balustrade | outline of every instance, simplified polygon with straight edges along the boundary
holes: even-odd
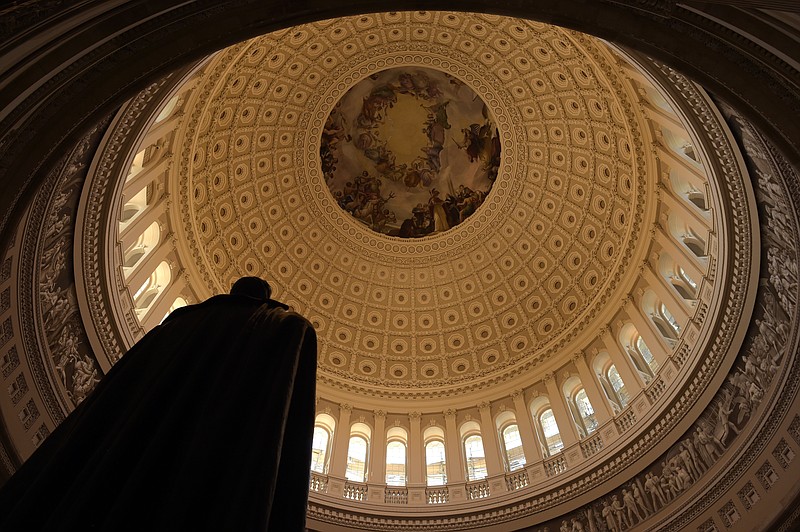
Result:
[[[408,488],[386,487],[384,491],[384,502],[388,504],[399,504],[403,505],[408,504]]]
[[[556,456],[556,457],[545,460],[544,463],[545,472],[548,477],[552,477],[557,475],[567,470],[567,466],[565,458],[561,455]]]
[[[526,470],[523,469],[512,473],[507,473],[505,476],[507,489],[510,491],[514,491],[528,486],[530,482],[529,483],[529,478]]]
[[[355,483],[347,481],[345,484],[343,491],[343,497],[347,499],[358,501],[367,501],[368,488],[366,484]]]
[[[619,433],[621,434],[625,432],[633,426],[636,422],[636,417],[635,412],[630,407],[625,410],[618,416],[615,419],[615,424]]]
[[[662,375],[657,375],[649,386],[646,390],[646,394],[651,403],[651,404],[656,402],[666,388],[666,384],[661,376]]]
[[[467,494],[467,498],[470,500],[474,500],[489,497],[490,493],[489,487],[489,483],[486,479],[482,481],[467,484],[466,488]]]
[[[328,486],[328,480],[327,476],[318,474],[314,472],[311,472],[310,485],[310,490],[315,492],[322,493],[326,493]]]
[[[604,443],[600,434],[599,433],[587,439],[580,442],[581,451],[585,459],[595,454],[603,449]]]
[[[428,504],[443,504],[449,502],[449,491],[447,487],[438,487],[434,488],[426,488],[426,499]]]

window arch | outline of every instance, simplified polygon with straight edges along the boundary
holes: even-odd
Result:
[[[320,473],[327,473],[330,453],[329,450],[331,446],[336,422],[332,416],[323,413],[316,416],[312,444],[312,451],[311,470]]]
[[[161,231],[158,222],[155,221],[150,224],[131,246],[125,251],[123,259],[123,270],[126,275],[130,273],[144,258],[157,248],[160,241]]]
[[[534,422],[534,427],[539,441],[543,456],[552,456],[560,452],[564,447],[556,420],[547,396],[539,396],[528,405]]]
[[[628,405],[630,398],[622,378],[607,352],[599,352],[593,360],[593,368],[603,391],[608,399],[615,414],[619,413]]]
[[[386,484],[392,486],[405,486],[407,481],[407,472],[406,468],[407,456],[407,434],[404,428],[398,427],[392,427],[387,433],[386,462]]]
[[[592,433],[597,429],[598,425],[593,407],[584,388],[582,386],[574,395],[572,399],[576,406],[582,425],[586,432],[587,436]]]
[[[474,421],[468,421],[461,426],[462,448],[464,453],[467,478],[470,481],[483,479],[488,476],[485,454],[482,437],[480,433],[480,425]]]
[[[607,379],[610,384],[616,399],[621,408],[623,409],[628,405],[630,398],[626,388],[622,379],[614,364],[611,364],[605,374]]]
[[[514,411],[507,410],[500,413],[495,420],[506,471],[513,471],[525,467],[526,459],[522,445],[521,436]]]
[[[688,274],[686,270],[679,264],[666,252],[660,252],[658,260],[658,269],[661,275],[680,297],[692,304],[696,301],[698,292],[698,284],[696,280]]]
[[[445,438],[444,431],[438,427],[428,427],[423,434],[423,439],[425,446],[426,482],[428,486],[440,486],[446,484],[447,480],[446,467],[446,457]]]
[[[180,97],[177,93],[175,96],[174,94],[157,116],[154,123],[157,124],[163,121],[169,117],[175,109]]]
[[[525,466],[526,461],[525,457],[518,425],[515,423],[505,425],[501,432],[501,440],[503,444],[504,454],[507,471],[514,471]]]
[[[578,431],[582,437],[586,437],[594,432],[598,426],[593,406],[586,393],[583,383],[579,377],[573,375],[565,380],[562,387],[569,408]]]
[[[546,444],[548,453],[550,456],[561,451],[563,448],[563,442],[561,438],[558,426],[553,412],[551,408],[547,408],[540,413],[538,420],[541,426]]]
[[[482,438],[479,434],[473,434],[468,436],[464,440],[464,447],[466,460],[467,476],[467,480],[478,480],[486,478],[488,475],[486,464],[485,453]]]
[[[637,335],[635,342],[636,351],[644,360],[651,371],[653,376],[658,370],[658,363],[641,335]]]
[[[345,476],[347,480],[359,482],[366,482],[367,463],[369,454],[369,442],[371,435],[371,429],[366,424],[360,423],[354,423],[351,428],[351,435],[349,441],[347,455],[347,466]]]
[[[446,469],[446,462],[445,445],[443,441],[436,439],[427,442],[425,446],[426,462],[426,481],[428,486],[438,486],[446,484],[447,480]]]
[[[134,295],[134,304],[138,317],[143,317],[152,306],[160,294],[162,294],[171,281],[171,269],[169,265],[166,261],[162,261],[153,273],[144,282]]]

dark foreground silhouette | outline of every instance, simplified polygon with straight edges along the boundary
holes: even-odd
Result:
[[[309,321],[269,298],[269,286],[258,278],[243,278],[235,284],[230,295],[215,296],[200,304],[178,309],[134,346],[102,380],[94,391],[52,434],[0,491],[0,531],[138,531],[303,531],[307,504],[315,402],[316,335]]]

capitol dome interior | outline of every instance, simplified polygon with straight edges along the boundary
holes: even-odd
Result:
[[[800,10],[790,2],[743,2],[606,2],[566,6],[432,2],[430,8],[374,1],[336,9],[315,1],[277,13],[249,2],[190,3],[161,11],[140,2],[91,2],[70,10],[55,3],[21,3],[3,13],[7,82],[0,83],[3,208],[0,256],[0,379],[0,481],[8,479],[134,344],[176,309],[227,291],[243,275],[269,280],[273,296],[310,320],[318,337],[317,390],[307,530],[320,532],[354,530],[620,531],[625,530],[792,530],[800,521],[797,451],[800,447],[798,267],[800,128]]]

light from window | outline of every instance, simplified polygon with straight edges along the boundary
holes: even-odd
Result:
[[[438,486],[443,485],[447,482],[446,470],[445,447],[443,442],[438,440],[432,440],[425,445],[426,460],[427,486]]]
[[[386,484],[393,486],[406,486],[406,447],[404,443],[400,441],[392,441],[387,444],[386,465]]]
[[[625,387],[624,383],[615,366],[612,363],[607,372],[607,376],[610,383],[620,404],[620,408],[625,408],[629,401],[629,396]]]
[[[349,443],[347,459],[346,479],[358,482],[365,482],[367,452],[367,440],[361,436],[351,436]]]
[[[674,316],[673,316],[664,303],[661,303],[661,312],[664,317],[677,334],[680,334],[681,328]]]
[[[594,432],[598,426],[592,405],[585,391],[582,387],[575,396],[575,403],[582,419],[583,424],[588,434]]]
[[[654,374],[658,371],[658,364],[649,348],[646,344],[641,336],[637,337],[636,345],[637,349],[644,359]]]
[[[468,480],[478,480],[486,478],[488,475],[486,465],[485,454],[481,436],[477,435],[468,436],[464,441],[464,445],[466,458]]]
[[[509,471],[514,471],[523,467],[526,462],[522,445],[522,441],[517,424],[512,424],[503,429],[502,434],[506,457],[507,465]]]
[[[681,266],[678,266],[679,274],[682,279],[683,280],[690,286],[694,289],[696,290],[697,288],[697,284],[687,273]]]
[[[324,473],[325,468],[327,451],[330,435],[328,431],[322,427],[316,426],[314,429],[312,444],[312,453],[311,470],[320,473]]]
[[[539,419],[545,439],[549,454],[552,455],[559,452],[563,448],[563,444],[555,418],[552,409],[547,409],[541,414]]]

